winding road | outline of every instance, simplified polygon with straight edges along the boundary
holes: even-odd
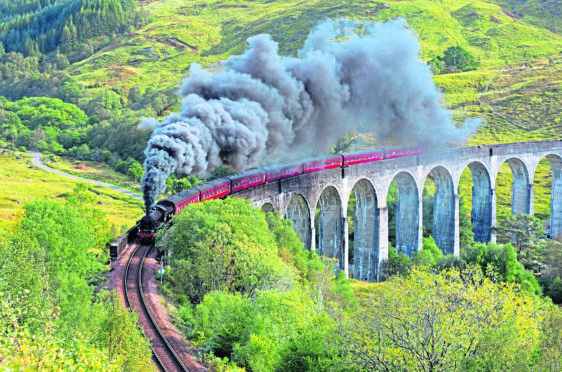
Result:
[[[29,152],[33,157],[33,163],[37,166],[49,172],[55,173],[62,176],[70,178],[76,180],[93,184],[100,186],[107,187],[135,198],[140,200],[144,200],[142,195],[120,187],[110,184],[104,182],[87,179],[65,173],[48,167],[41,162],[42,154],[33,152]]]

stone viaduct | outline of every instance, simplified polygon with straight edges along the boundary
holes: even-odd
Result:
[[[552,169],[551,218],[551,232],[553,236],[562,237],[562,140],[516,143],[456,148],[435,152],[429,151],[424,155],[390,159],[307,174],[265,184],[239,192],[235,196],[250,199],[253,205],[264,210],[276,210],[285,218],[293,222],[295,229],[308,249],[317,249],[320,253],[338,260],[339,269],[349,275],[347,208],[351,192],[355,190],[356,204],[354,219],[354,260],[352,272],[354,278],[367,281],[379,281],[381,264],[388,258],[388,233],[389,217],[386,203],[391,181],[396,180],[399,194],[396,215],[396,228],[397,250],[411,257],[422,245],[422,194],[426,177],[432,177],[435,183],[433,233],[436,243],[445,254],[459,254],[459,185],[462,172],[468,167],[473,176],[472,203],[472,217],[476,242],[496,241],[489,228],[496,224],[496,204],[495,181],[501,165],[505,162],[509,164],[513,177],[511,204],[512,214],[533,214],[534,187],[533,179],[539,161],[546,157]],[[321,211],[316,214],[317,204]],[[315,232],[315,218],[318,228]]]

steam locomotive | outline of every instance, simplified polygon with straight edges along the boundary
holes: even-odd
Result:
[[[233,193],[262,184],[279,180],[307,173],[311,173],[334,168],[341,168],[351,165],[407,156],[416,156],[424,153],[424,148],[418,144],[414,146],[364,150],[309,159],[303,163],[299,162],[251,170],[241,174],[229,176],[211,181],[199,186],[186,190],[160,201],[151,208],[150,212],[138,222],[138,236],[144,241],[154,241],[155,234],[163,225],[167,223],[184,208],[191,204],[202,202],[207,200],[221,198]]]

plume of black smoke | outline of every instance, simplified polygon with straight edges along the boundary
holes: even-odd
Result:
[[[211,71],[193,63],[180,92],[183,97],[180,112],[168,116],[160,123],[154,119],[145,119],[141,125],[153,127],[154,131],[146,150],[145,173],[143,177],[145,203],[148,210],[159,193],[164,190],[166,178],[174,171],[203,177],[222,163],[238,171],[256,166],[268,160],[278,160],[327,150],[328,146],[351,129],[374,132],[379,141],[391,140],[406,143],[424,143],[430,147],[446,138],[452,141],[461,139],[476,129],[477,123],[466,125],[464,130],[457,130],[448,111],[442,105],[442,95],[433,82],[429,68],[419,57],[420,48],[416,38],[402,18],[383,23],[359,25],[329,21],[320,24],[310,35],[296,58],[279,56],[277,43],[267,35],[259,35],[248,39],[248,49],[243,55],[230,57]]]

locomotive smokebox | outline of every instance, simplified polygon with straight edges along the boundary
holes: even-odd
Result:
[[[149,213],[141,218],[141,226],[148,226],[153,227],[154,223],[154,219],[153,218]]]

